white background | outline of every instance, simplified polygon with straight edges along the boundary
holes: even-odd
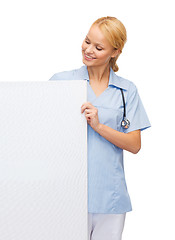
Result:
[[[91,0],[85,1],[32,0],[28,1],[20,0],[1,1],[0,8],[0,34],[0,81],[6,81],[10,80],[19,81],[30,80],[35,81],[46,81],[56,72],[78,68],[82,65],[81,44],[92,22],[101,16],[114,16],[121,20],[127,29],[128,40],[118,61],[119,69],[118,75],[127,78],[136,84],[150,120],[152,127],[142,133],[142,150],[136,155],[125,152],[125,170],[127,183],[133,206],[133,211],[127,214],[123,236],[123,240],[175,239],[174,224],[175,205],[174,188],[175,177],[174,172],[174,123],[174,81],[175,77],[174,70],[175,39],[174,32],[174,8],[173,1],[150,1],[129,0],[121,1],[114,0],[102,1]]]

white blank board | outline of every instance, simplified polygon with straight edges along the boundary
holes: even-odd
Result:
[[[87,101],[87,83],[83,80],[61,80],[57,81],[48,81],[0,82],[0,239],[5,240],[87,240],[87,223],[88,219],[87,200],[87,123],[84,114],[81,114],[81,105]]]

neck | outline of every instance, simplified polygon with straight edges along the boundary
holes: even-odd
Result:
[[[109,80],[110,70],[109,64],[106,66],[88,66],[87,69],[89,74],[89,78],[90,80],[93,79],[93,81],[101,83],[102,81],[106,81],[106,79]]]

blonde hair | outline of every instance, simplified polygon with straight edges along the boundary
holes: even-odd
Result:
[[[115,73],[116,72],[120,69],[119,68],[116,63],[117,60],[119,56],[122,52],[122,50],[127,40],[127,33],[125,27],[122,23],[121,21],[114,17],[106,16],[108,17],[102,17],[96,20],[92,25],[93,27],[96,23],[106,38],[115,49],[119,49],[120,51],[120,53],[115,57],[110,59],[109,63]]]

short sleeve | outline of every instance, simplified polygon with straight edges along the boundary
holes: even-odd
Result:
[[[128,91],[128,94],[126,104],[126,118],[130,121],[130,125],[128,129],[126,129],[122,130],[126,133],[128,133],[132,131],[140,129],[141,131],[151,127],[151,125],[144,107],[140,97],[137,89],[135,85],[132,83]]]
[[[72,70],[69,70],[71,71],[65,71],[56,73],[48,80],[73,80],[74,78],[74,74],[75,76],[74,72],[76,71]]]
[[[48,80],[57,80],[58,78],[57,79],[57,74],[55,74]]]

